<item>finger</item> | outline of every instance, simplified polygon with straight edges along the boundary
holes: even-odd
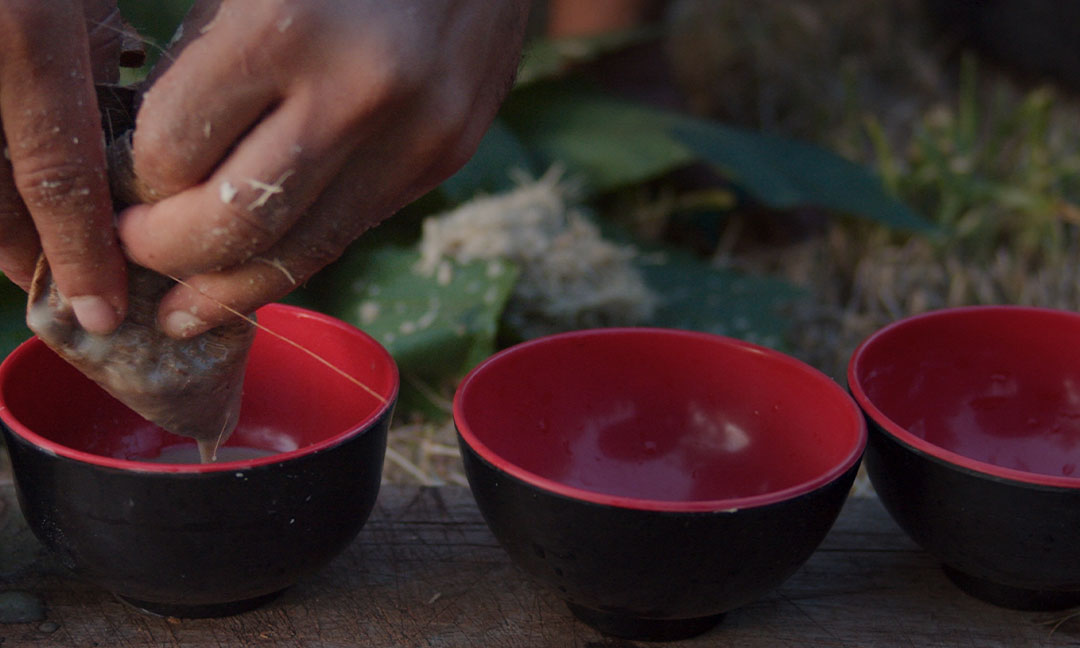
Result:
[[[119,234],[130,258],[137,263],[168,275],[185,276],[236,265],[267,249],[285,234],[330,182],[333,173],[343,165],[352,143],[329,137],[336,129],[312,129],[312,115],[319,113],[302,95],[291,100],[269,115],[247,136],[207,181],[152,205],[137,206],[122,213],[118,223]]]
[[[10,165],[6,159],[0,159],[0,270],[13,282],[24,290],[29,291],[37,259],[40,253],[40,245],[37,233],[32,221],[16,189],[12,178]]]
[[[169,53],[168,60],[154,76],[154,81],[142,98],[136,121],[133,149],[136,176],[162,196],[171,195],[203,181],[226,155],[237,140],[271,109],[281,96],[275,70],[254,62],[260,60],[258,43],[237,42],[236,34],[250,33],[251,25],[243,25],[229,31],[236,19],[226,3],[216,14],[210,14],[205,7],[198,7],[197,17],[185,23],[182,40]]]
[[[348,166],[342,175],[281,240],[267,251],[239,266],[218,272],[196,275],[185,280],[185,284],[172,289],[163,299],[159,308],[159,322],[166,333],[174,337],[190,337],[228,321],[239,313],[248,313],[287,294],[341,255],[348,245],[363,232],[388,217],[399,205],[384,195],[365,195],[363,201],[359,200],[357,187],[364,187],[364,178],[372,176],[375,165],[365,156]]]
[[[90,332],[105,333],[118,326],[126,309],[127,291],[124,261],[115,237],[112,208],[106,180],[104,146],[96,104],[84,19],[79,3],[5,3],[0,9],[0,26],[6,38],[0,43],[0,107],[15,186],[34,223],[59,291],[70,300],[80,323]],[[41,51],[42,43],[49,43],[47,51]]]
[[[180,338],[191,337],[231,320],[239,314],[253,312],[259,307],[283,297],[340,256],[362,230],[353,219],[343,219],[331,210],[322,210],[314,217],[300,222],[289,235],[266,253],[227,270],[190,277],[167,294],[160,304],[159,323],[168,336]],[[389,211],[372,217],[373,224],[389,215]]]

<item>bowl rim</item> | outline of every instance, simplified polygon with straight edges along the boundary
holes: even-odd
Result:
[[[460,440],[487,463],[529,485],[568,498],[604,506],[659,512],[684,513],[734,512],[746,509],[762,507],[794,499],[823,487],[839,479],[860,461],[866,446],[868,436],[865,419],[855,402],[839,383],[812,366],[784,353],[743,340],[711,333],[659,327],[605,327],[570,331],[548,335],[522,342],[497,352],[473,368],[459,384],[453,399],[453,420]],[[612,494],[570,486],[527,470],[502,458],[476,436],[465,422],[461,404],[462,396],[474,379],[489,366],[533,347],[560,340],[629,334],[634,335],[660,335],[700,340],[759,353],[774,361],[795,369],[834,393],[847,410],[855,429],[856,441],[840,461],[814,478],[786,488],[758,495],[706,500],[665,500]]]
[[[283,462],[324,451],[369,430],[378,420],[392,411],[400,389],[399,370],[392,356],[379,342],[365,332],[337,318],[305,308],[288,304],[270,303],[258,309],[257,313],[268,312],[290,314],[298,318],[312,319],[364,339],[370,344],[371,353],[387,365],[391,373],[391,387],[383,402],[364,418],[340,432],[318,442],[292,450],[251,459],[203,464],[183,463],[157,463],[109,457],[75,449],[55,442],[29,429],[10,412],[0,392],[0,419],[13,434],[40,451],[96,466],[131,472],[150,473],[216,473],[249,469]],[[0,369],[34,349],[48,346],[36,336],[32,336],[17,347],[0,364]],[[276,334],[260,325],[260,330]]]
[[[847,369],[848,388],[859,406],[878,429],[905,445],[947,464],[981,475],[1009,481],[1041,486],[1076,489],[1080,487],[1080,478],[1039,473],[1001,466],[969,457],[930,442],[909,432],[884,414],[870,399],[857,379],[858,368],[868,349],[883,338],[900,329],[929,320],[990,312],[1022,314],[1039,314],[1074,319],[1080,324],[1080,314],[1064,310],[1040,307],[1013,305],[970,305],[937,309],[898,319],[880,328],[865,338],[852,353]]]

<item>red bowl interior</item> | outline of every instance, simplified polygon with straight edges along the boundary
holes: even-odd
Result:
[[[843,389],[823,374],[788,356],[743,342],[707,334],[655,329],[599,329],[551,336],[512,347],[483,362],[464,379],[455,396],[454,415],[461,439],[489,463],[527,482],[568,496],[600,503],[659,510],[721,510],[767,504],[810,491],[838,477],[859,460],[865,443],[865,424],[856,406]]]
[[[1026,307],[988,306],[940,310],[902,320],[886,327],[866,339],[855,352],[847,370],[850,388],[860,406],[888,433],[925,452],[964,467],[1002,477],[1041,484],[1080,487],[1080,329],[1080,314]]]
[[[161,450],[182,444],[193,445],[193,440],[173,435],[144,420],[80,373],[35,337],[20,345],[0,366],[0,416],[14,433],[59,455],[106,466],[143,471],[198,472],[233,469],[278,461],[328,447],[359,432],[392,406],[398,390],[397,367],[385,349],[361,331],[338,320],[300,308],[274,304],[257,311],[259,325],[246,370],[240,420],[226,447],[253,448],[277,453],[264,458],[209,464],[156,464],[138,460],[157,457]],[[372,394],[311,355],[305,348],[372,390]]]

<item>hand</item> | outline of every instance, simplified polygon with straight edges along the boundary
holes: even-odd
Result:
[[[164,198],[155,204],[134,206],[120,215],[119,235],[130,257],[139,264],[186,281],[162,299],[158,320],[168,335],[187,338],[234,317],[220,305],[245,313],[284,295],[340,255],[352,240],[449,176],[472,155],[510,86],[518,61],[528,9],[526,0],[440,0],[384,2],[377,0],[209,0],[197,2],[163,68],[156,71],[137,115],[133,159],[138,178]]]
[[[104,144],[93,81],[117,81],[122,27],[115,0],[58,0],[46,3],[36,0],[6,0],[0,4],[0,117],[5,155],[0,160],[0,270],[24,289],[28,289],[38,255],[43,248],[59,290],[70,301],[83,328],[95,333],[107,333],[119,324],[128,305],[124,261],[115,235],[113,214],[105,170]]]

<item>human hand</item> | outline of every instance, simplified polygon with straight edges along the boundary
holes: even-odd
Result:
[[[43,248],[59,291],[69,300],[82,327],[93,333],[107,333],[120,323],[127,306],[127,287],[124,262],[113,227],[114,219],[105,170],[104,144],[93,81],[116,82],[121,48],[122,25],[115,0],[60,0],[44,3],[37,0],[8,0],[0,4],[0,109],[5,155],[0,160],[0,270],[24,289],[28,289],[39,253]]]
[[[510,87],[518,61],[529,4],[526,0],[439,0],[396,2],[369,0],[198,0],[164,66],[156,71],[138,113],[134,138],[134,166],[140,181],[164,197],[157,203],[132,207],[121,214],[118,233],[132,261],[185,281],[162,299],[158,319],[167,335],[191,337],[233,317],[228,309],[245,313],[284,295],[340,255],[351,241],[449,176],[471,156]]]

